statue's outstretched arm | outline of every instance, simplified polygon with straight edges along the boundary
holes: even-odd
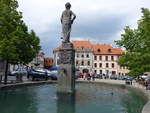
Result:
[[[75,13],[72,12],[73,17],[72,22],[73,23],[76,18],[76,17]]]

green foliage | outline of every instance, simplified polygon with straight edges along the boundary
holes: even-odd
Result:
[[[40,49],[39,43],[40,43],[39,37],[37,37],[34,31],[29,32],[27,27],[23,21],[22,18],[22,13],[17,11],[18,6],[18,2],[15,0],[0,0],[0,61],[6,61],[10,63],[16,64],[20,63],[22,64],[26,64],[32,61],[35,56],[36,56]]]
[[[144,73],[145,72],[150,71],[150,11],[148,9],[144,8],[140,9],[142,10],[143,15],[139,21],[138,20],[138,25],[137,29],[131,29],[131,28],[127,26],[124,30],[124,34],[120,35],[122,36],[121,40],[115,41],[117,45],[118,45],[125,48],[127,52],[124,54],[122,56],[119,60],[118,63],[122,66],[127,66],[130,70],[129,75],[135,76],[139,76],[139,75]]]

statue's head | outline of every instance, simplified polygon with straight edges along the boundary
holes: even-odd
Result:
[[[71,5],[68,1],[65,5],[66,9],[70,9],[71,7]]]

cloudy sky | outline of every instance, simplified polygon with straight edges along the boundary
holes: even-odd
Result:
[[[103,44],[113,44],[114,46],[114,40],[117,40],[121,38],[120,35],[125,27],[125,26],[129,26],[132,28],[136,28],[137,24],[136,24],[142,14],[140,8],[144,7],[145,8],[149,8],[150,10],[150,0],[18,0],[19,4],[19,11],[23,12],[23,18],[29,29],[33,29],[41,39],[41,45],[43,50],[47,57],[48,56],[53,56],[52,52],[53,48],[54,48],[60,45],[61,43],[60,36],[61,38],[61,27],[60,18],[62,11],[65,9],[64,4],[69,1],[72,5],[71,11],[72,10],[77,16],[72,28],[71,39],[72,40],[89,40],[93,43],[98,44],[96,43]]]

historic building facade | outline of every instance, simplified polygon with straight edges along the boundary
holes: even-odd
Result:
[[[123,54],[123,50],[122,50],[119,48],[113,48],[112,45],[106,44],[93,44],[89,41],[72,41],[75,51],[75,63],[76,69],[78,69],[82,72],[95,72],[97,74],[106,74],[110,75],[114,74],[121,75],[126,75],[124,74],[128,73],[128,69],[125,67],[120,67],[117,62],[118,58]],[[59,57],[58,55],[58,51],[60,47],[54,49],[54,63],[57,67],[58,65],[58,61]]]

